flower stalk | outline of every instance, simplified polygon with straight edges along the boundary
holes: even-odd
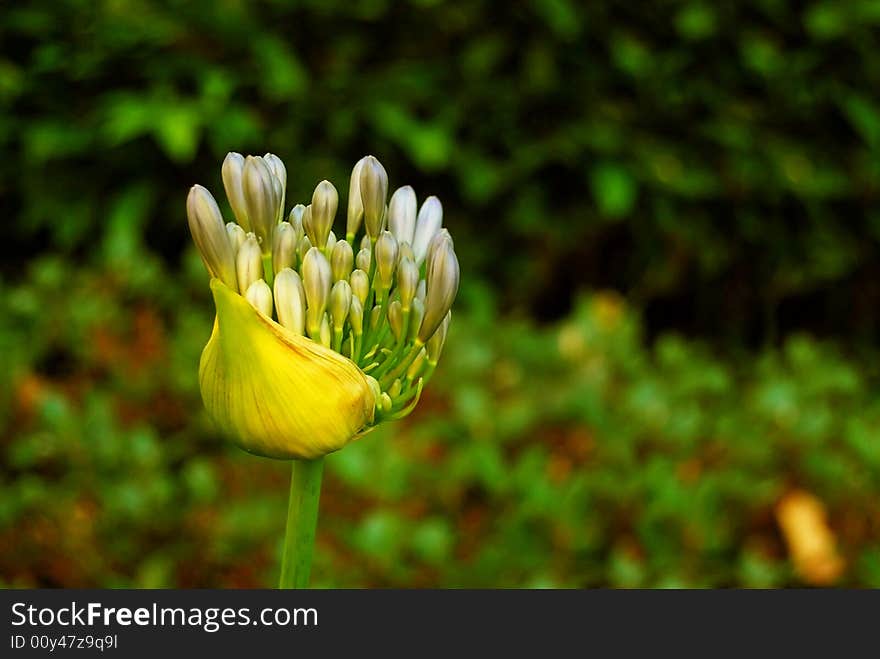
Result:
[[[318,458],[314,460],[293,460],[285,537],[283,551],[279,589],[303,589],[308,587],[316,532],[324,458]]]

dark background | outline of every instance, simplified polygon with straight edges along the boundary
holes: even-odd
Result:
[[[212,316],[207,284],[185,226],[184,200],[189,185],[202,182],[221,200],[220,164],[227,151],[278,153],[288,166],[288,202],[305,200],[322,177],[335,181],[344,201],[352,163],[368,152],[380,157],[392,181],[441,198],[462,264],[462,287],[444,359],[416,414],[329,458],[315,568],[318,586],[699,586],[880,585],[880,370],[875,343],[880,325],[880,6],[875,2],[573,2],[159,2],[19,2],[0,9],[0,466],[0,584],[20,586],[254,586],[274,583],[283,524],[288,466],[240,454],[216,438],[199,400],[195,371]]]

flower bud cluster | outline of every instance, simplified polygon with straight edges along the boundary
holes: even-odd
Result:
[[[324,345],[349,359],[367,375],[376,393],[375,422],[404,416],[414,409],[424,384],[434,371],[445,341],[452,307],[459,285],[459,265],[450,233],[443,227],[443,208],[437,197],[427,197],[420,206],[412,186],[400,187],[388,199],[389,185],[386,169],[371,155],[360,160],[353,168],[348,192],[345,239],[337,239],[333,229],[340,198],[333,184],[325,180],[317,184],[309,204],[297,204],[285,215],[287,171],[281,159],[271,153],[258,157],[229,153],[222,166],[222,181],[236,222],[225,223],[215,200],[204,187],[196,185],[190,190],[187,207],[190,230],[209,274],[246,299],[256,311],[293,333]]]

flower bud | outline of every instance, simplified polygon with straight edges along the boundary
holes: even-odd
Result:
[[[246,293],[251,284],[255,281],[262,278],[263,274],[261,250],[256,237],[253,233],[248,233],[246,238],[239,250],[236,259],[236,266],[238,289],[242,294]]]
[[[423,278],[419,282],[416,292],[416,299],[419,299],[423,304],[426,296],[426,282]]]
[[[228,222],[226,226],[227,235],[233,250],[233,254],[236,254],[246,239],[246,233],[241,226],[233,222]]]
[[[386,171],[379,161],[372,156],[368,156],[364,159],[360,175],[360,189],[363,207],[364,223],[367,234],[371,240],[375,240],[383,229],[385,216],[388,185],[388,179]]]
[[[296,231],[290,223],[286,222],[281,222],[276,228],[274,233],[273,240],[272,260],[274,273],[278,274],[282,269],[295,267],[297,255],[296,251],[297,245],[297,240]]]
[[[451,312],[449,310],[437,329],[427,342],[425,347],[427,351],[427,362],[433,366],[436,366],[445,343],[446,338],[451,317]]]
[[[326,251],[328,255],[330,254],[338,241],[337,240],[335,233],[331,230],[328,236],[327,241],[325,245]]]
[[[280,459],[314,459],[341,448],[373,421],[376,402],[375,388],[359,368],[350,360],[331,350],[297,335],[254,311],[250,304],[216,279],[211,284],[217,312],[213,333],[202,355],[199,371],[200,388],[206,409],[221,429],[243,449],[254,454]]]
[[[288,217],[288,221],[294,229],[297,236],[298,241],[304,233],[303,222],[303,218],[306,210],[306,206],[302,204],[297,204],[292,209]]]
[[[383,311],[383,305],[376,305],[371,309],[370,314],[370,326],[373,330],[379,325],[382,317]]]
[[[334,281],[347,280],[352,271],[354,257],[351,245],[346,240],[338,240],[332,249],[330,259],[332,276]]]
[[[342,331],[350,310],[352,299],[352,291],[350,285],[346,280],[342,279],[335,283],[331,291],[328,306],[328,310],[331,317],[333,330]]]
[[[425,263],[426,267],[426,278],[428,273],[431,271],[433,258],[438,247],[442,244],[448,244],[454,251],[454,244],[451,235],[447,229],[441,229],[434,237],[429,244]]]
[[[330,348],[332,339],[331,331],[327,313],[324,313],[322,317],[321,324],[319,330],[319,340],[321,344]]]
[[[275,305],[279,323],[296,335],[303,335],[305,331],[306,304],[304,288],[300,277],[293,269],[286,268],[277,273],[274,282],[274,289]]]
[[[369,294],[370,286],[369,278],[366,272],[360,269],[356,269],[351,274],[349,280],[352,291],[354,296],[359,299],[362,304],[365,304]]]
[[[325,311],[331,288],[331,272],[330,265],[325,256],[316,247],[312,247],[306,254],[301,269],[307,304],[307,326],[309,337],[318,340],[323,315]]]
[[[426,342],[434,333],[450,309],[458,289],[460,272],[458,263],[449,234],[444,230],[433,240],[426,271],[426,290],[425,313],[418,337],[422,343]]]
[[[328,181],[324,180],[319,183],[314,191],[309,213],[304,216],[304,229],[314,246],[326,246],[333,223],[338,205],[338,194],[335,187]]]
[[[366,249],[368,251],[372,251],[372,243],[368,235],[364,235],[360,242],[360,249],[362,250]]]
[[[397,287],[403,311],[407,311],[411,308],[412,302],[415,296],[419,281],[419,272],[418,267],[412,259],[407,257],[400,260],[397,272]]]
[[[404,331],[404,321],[402,307],[399,300],[393,300],[388,307],[388,318],[392,333],[396,341],[400,341]]]
[[[398,260],[401,261],[405,258],[408,258],[414,262],[416,261],[415,256],[410,243],[406,242],[399,242],[399,251]]]
[[[270,318],[272,317],[273,305],[273,296],[272,291],[264,280],[258,279],[249,286],[244,296],[248,301],[257,311]]]
[[[431,195],[424,202],[419,212],[414,237],[412,243],[413,250],[415,254],[417,264],[421,265],[426,258],[430,242],[441,229],[443,214],[441,203],[437,197]]]
[[[406,376],[407,380],[412,381],[421,375],[424,369],[427,356],[426,349],[422,348],[414,360],[407,369]]]
[[[359,230],[363,218],[364,210],[360,187],[360,178],[363,165],[367,158],[365,157],[356,163],[351,173],[348,200],[346,233],[346,237],[351,243]]]
[[[402,383],[399,378],[394,380],[388,390],[388,394],[392,399],[397,398],[401,394],[402,390]]]
[[[358,253],[356,257],[355,264],[357,267],[365,272],[369,272],[371,263],[371,251],[368,249],[361,249]]]
[[[388,208],[388,221],[389,229],[399,243],[413,243],[417,213],[417,201],[415,192],[411,186],[404,186],[396,190],[391,197]]]
[[[251,231],[251,226],[247,214],[247,208],[244,197],[242,184],[245,159],[241,154],[234,152],[229,152],[224,160],[221,173],[226,194],[238,224],[246,231]]]
[[[361,335],[363,331],[363,318],[364,312],[362,303],[356,296],[352,296],[348,319],[353,333],[356,337]]]
[[[260,157],[248,156],[245,161],[243,173],[243,189],[248,218],[252,229],[259,241],[263,253],[270,253],[272,246],[271,240],[274,227],[280,218],[279,211],[281,197],[277,179],[264,159]]]
[[[388,231],[383,231],[377,239],[375,248],[377,272],[381,286],[385,289],[391,288],[394,273],[397,262],[398,248],[397,242],[393,235]]]
[[[219,278],[229,285],[235,285],[235,272],[234,253],[218,206],[210,192],[200,185],[194,185],[190,190],[187,200],[187,216],[190,230],[201,257],[211,277]]]
[[[278,215],[275,223],[283,221],[283,215],[287,178],[287,170],[281,159],[276,155],[268,153],[263,157],[270,170],[274,175],[278,183],[276,187],[277,195],[279,199],[278,206]]]
[[[300,264],[304,260],[305,256],[312,247],[312,244],[307,235],[303,235],[300,239],[297,249]]]
[[[424,301],[417,297],[413,300],[408,331],[407,341],[414,341],[417,337],[425,311]]]

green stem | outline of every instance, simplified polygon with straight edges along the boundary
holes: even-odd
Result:
[[[308,587],[311,564],[314,545],[323,468],[323,457],[313,460],[294,460],[293,464],[287,522],[279,587],[281,589],[299,589]]]
[[[262,262],[264,274],[264,279],[271,289],[273,285],[274,281],[274,272],[271,253],[262,255]]]

